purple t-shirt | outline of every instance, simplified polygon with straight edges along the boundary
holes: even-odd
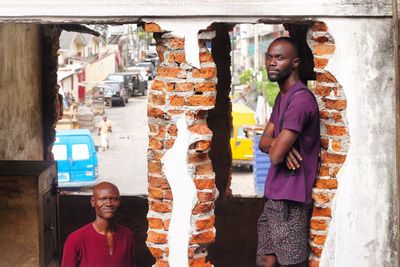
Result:
[[[290,200],[305,203],[312,203],[311,193],[316,178],[319,164],[320,142],[320,131],[318,106],[311,92],[302,90],[292,93],[301,88],[308,88],[301,81],[297,81],[288,91],[284,96],[280,92],[276,99],[270,119],[270,122],[274,124],[274,130],[273,137],[276,138],[279,134],[279,117],[284,113],[282,129],[286,129],[294,131],[298,133],[299,142],[297,142],[297,148],[302,158],[299,168],[295,171],[293,175],[288,174],[288,170],[284,161],[277,165],[271,165],[268,174],[265,186],[265,194],[267,198],[274,200]],[[291,99],[286,111],[284,110],[289,99]]]

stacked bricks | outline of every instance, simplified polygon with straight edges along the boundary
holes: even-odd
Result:
[[[156,261],[155,267],[168,266],[168,229],[173,207],[173,196],[168,182],[164,173],[161,159],[165,152],[173,146],[178,133],[176,122],[178,117],[185,115],[192,142],[189,147],[187,161],[189,173],[192,177],[197,190],[198,201],[192,211],[191,222],[191,234],[188,246],[189,266],[211,266],[206,259],[206,246],[215,240],[214,219],[214,201],[216,197],[215,175],[208,153],[211,146],[212,133],[206,122],[207,110],[214,108],[216,97],[216,68],[211,55],[204,45],[205,40],[199,40],[201,69],[197,69],[187,64],[185,57],[184,39],[177,37],[170,33],[162,31],[158,25],[153,23],[145,23],[145,31],[152,31],[157,42],[157,50],[161,63],[157,70],[157,75],[148,93],[148,113],[149,135],[148,163],[149,201],[149,211],[147,216],[149,224],[147,244]],[[213,34],[202,34],[203,38],[212,38]]]
[[[321,129],[321,165],[320,172],[313,190],[313,195],[314,205],[310,227],[310,243],[311,247],[310,266],[319,266],[319,261],[327,235],[328,230],[332,215],[331,209],[332,201],[335,195],[338,184],[336,177],[341,167],[345,160],[349,144],[349,135],[346,120],[346,110],[347,104],[345,95],[342,88],[334,76],[324,69],[335,50],[335,44],[332,36],[328,33],[328,29],[325,23],[321,22],[314,22],[308,36],[308,42],[313,52],[316,75],[316,81],[313,90],[319,104]]]

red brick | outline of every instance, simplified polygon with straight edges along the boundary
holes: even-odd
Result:
[[[188,96],[187,105],[190,106],[214,106],[215,104],[216,97],[214,96],[192,95],[194,96]]]
[[[194,144],[194,149],[198,152],[203,152],[209,149],[210,147],[211,149],[211,141],[207,140],[201,140],[203,141],[199,141]]]
[[[161,44],[157,44],[156,46],[156,50],[160,60],[160,62],[164,62],[164,54],[166,50],[166,47]]]
[[[209,164],[205,164],[199,165],[196,167],[196,171],[195,174],[198,175],[212,175],[214,173],[212,164],[210,162]]]
[[[163,194],[163,198],[169,200],[173,200],[173,195],[171,190],[164,190]]]
[[[328,166],[322,165],[321,166],[319,175],[322,176],[329,176],[329,170],[330,170]]]
[[[330,113],[328,111],[324,110],[323,110],[321,111],[320,112],[320,119],[324,119],[326,120],[330,119]]]
[[[216,83],[212,82],[198,82],[197,84],[196,82],[196,87],[195,91],[198,92],[215,92],[216,90]]]
[[[184,39],[182,38],[172,38],[169,43],[172,49],[184,49]]]
[[[215,216],[212,216],[206,219],[196,221],[196,229],[199,231],[208,229],[212,229],[214,226],[215,220]]]
[[[159,199],[163,199],[163,190],[161,188],[157,188],[149,187],[148,190],[149,194],[149,198]]]
[[[166,178],[162,178],[151,176],[149,176],[148,179],[149,183],[149,187],[155,188],[159,188],[168,189],[170,188],[168,181]]]
[[[323,193],[314,193],[313,192],[312,197],[315,203],[320,205],[325,204],[330,202],[332,197],[331,196],[331,195]]]
[[[149,102],[157,105],[165,105],[165,95],[163,94],[149,94],[148,99]]]
[[[175,62],[178,63],[186,63],[185,53],[181,52],[175,52]]]
[[[167,232],[169,229],[170,221],[172,220],[168,219],[164,221],[164,228]]]
[[[214,208],[214,203],[212,202],[210,203],[197,203],[193,209],[192,214],[194,214],[194,215],[207,213],[213,210]]]
[[[312,243],[313,243],[317,245],[322,245],[324,244],[326,240],[326,236],[324,235],[312,235]]]
[[[347,130],[345,126],[341,126],[325,124],[327,131],[327,135],[336,136],[343,136],[347,134]]]
[[[212,131],[208,128],[207,124],[203,123],[199,124],[195,124],[189,127],[189,131],[192,131],[190,132],[195,133],[201,135],[208,135],[212,134]]]
[[[201,52],[199,56],[200,58],[200,62],[202,63],[209,62],[213,62],[213,58],[211,54],[208,52]]]
[[[319,261],[317,260],[309,260],[309,267],[319,267]]]
[[[163,244],[167,243],[167,234],[155,232],[153,231],[148,231],[147,235],[147,241],[151,243],[159,244]]]
[[[163,250],[159,248],[151,247],[150,246],[148,247],[152,255],[156,258],[161,258],[163,255]]]
[[[206,262],[206,256],[203,256],[198,258],[192,259],[189,261],[189,267],[211,267],[214,265],[210,264],[212,263]]]
[[[160,109],[156,108],[148,107],[147,114],[148,117],[152,117],[163,118],[164,114],[164,112]]]
[[[329,44],[317,44],[314,46],[313,53],[315,55],[329,55],[334,53],[335,49],[335,45]]]
[[[318,85],[317,85],[315,90],[315,94],[317,95],[324,96],[329,96],[331,91],[331,88],[326,86]]]
[[[178,74],[182,71],[181,70],[180,68],[172,67],[158,67],[157,72],[158,76],[161,77],[173,78],[177,78]]]
[[[321,257],[322,251],[322,249],[315,247],[311,246],[311,250],[314,255],[318,257]]]
[[[159,128],[158,126],[158,131],[156,136],[154,137],[158,138],[162,138],[161,139],[165,137],[165,133],[166,131],[165,126],[160,126]]]
[[[156,212],[165,213],[171,212],[172,210],[172,206],[171,202],[159,202],[151,201],[150,204],[150,209]]]
[[[165,148],[168,149],[172,148],[174,144],[175,140],[174,138],[171,138],[165,141]]]
[[[324,208],[314,207],[312,215],[312,217],[332,217],[331,209],[329,208]]]
[[[144,30],[147,32],[161,32],[161,29],[159,25],[155,23],[151,22],[152,23],[145,23],[144,26]]]
[[[335,77],[329,73],[328,72],[324,72],[322,73],[317,73],[316,76],[318,82],[319,82],[336,83],[337,81]]]
[[[149,137],[149,147],[152,149],[158,150],[162,150],[164,148],[163,143],[156,138],[151,137],[150,139]]]
[[[325,68],[328,63],[329,60],[324,58],[318,58],[314,57],[314,67],[318,69],[322,69]]]
[[[207,202],[214,201],[215,199],[215,194],[210,192],[197,192],[197,195],[199,202]]]
[[[192,77],[195,78],[202,78],[206,79],[215,78],[216,76],[216,68],[214,67],[206,67],[204,68],[199,69],[201,70],[194,68],[192,70]]]
[[[179,96],[173,95],[169,97],[170,103],[173,106],[184,106],[185,104],[185,98],[181,96]]]
[[[175,61],[174,53],[169,53],[168,56],[168,62],[170,63],[174,63]]]
[[[341,111],[346,109],[347,105],[347,100],[337,100],[327,99],[323,99],[324,103],[325,101],[325,106],[327,109],[331,109]]]
[[[158,125],[154,124],[150,124],[149,122],[149,129],[150,133],[157,134],[159,132],[159,128]]]
[[[169,267],[169,263],[166,261],[162,261],[164,260],[157,259],[156,264],[155,262],[155,267]]]
[[[152,162],[148,162],[148,172],[151,173],[157,173],[161,172],[162,168],[161,162],[155,161],[150,161]]]
[[[189,157],[189,163],[196,163],[203,162],[209,160],[209,158],[208,153],[196,153],[194,154],[190,154]]]
[[[175,87],[175,91],[177,92],[181,92],[194,91],[195,84],[191,82],[183,82],[181,83],[176,83]]]
[[[321,231],[322,231],[326,230],[328,226],[325,220],[316,220],[312,219],[310,222],[310,228],[314,230]]]
[[[318,43],[325,43],[329,42],[329,38],[325,36],[312,35],[312,40],[313,40]]]
[[[342,146],[341,145],[341,141],[336,140],[332,140],[332,148],[333,150],[338,152],[341,151]]]
[[[343,164],[346,158],[346,155],[334,154],[326,152],[323,152],[321,156],[321,159],[323,163],[330,163]]]
[[[181,110],[174,110],[170,109],[169,111],[168,109],[168,113],[167,111],[168,115],[169,115],[171,116],[183,114],[185,112]]]
[[[312,31],[327,31],[328,29],[325,23],[323,22],[318,21],[314,22],[311,28]]]
[[[333,118],[335,122],[342,122],[343,120],[342,119],[342,115],[340,113],[336,112],[334,113],[333,114]]]
[[[166,87],[167,87],[167,91],[171,92],[175,90],[175,83],[171,82],[167,82]]]
[[[320,142],[321,140],[321,147],[325,149],[328,149],[329,145],[329,139],[325,138],[321,138]]]
[[[194,182],[198,190],[209,189],[214,189],[215,187],[215,180],[213,179],[195,179]]]
[[[338,185],[338,181],[335,179],[317,179],[315,186],[316,188],[321,189],[337,189]]]
[[[211,243],[215,241],[215,236],[214,231],[206,231],[208,232],[203,232],[199,234],[195,235],[193,235],[190,241],[190,244],[204,244]]]
[[[163,223],[162,219],[154,218],[147,218],[148,222],[148,227],[152,229],[163,229],[164,226]]]
[[[158,80],[154,80],[152,84],[151,89],[161,91],[165,89],[165,82]]]

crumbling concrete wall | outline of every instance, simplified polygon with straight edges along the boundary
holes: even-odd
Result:
[[[31,160],[43,160],[42,121],[41,90],[41,26],[32,24],[0,24],[0,160],[16,160],[20,159]]]

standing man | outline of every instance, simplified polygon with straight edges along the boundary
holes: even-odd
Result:
[[[112,131],[112,128],[111,121],[107,119],[107,116],[105,115],[104,114],[103,119],[100,123],[99,130],[99,135],[101,135],[101,142],[102,150],[104,151],[109,148],[108,132],[109,133],[113,132]]]
[[[96,185],[93,190],[93,195],[91,199],[91,204],[94,208],[96,213],[96,220],[70,234],[67,239],[64,245],[62,263],[62,267],[135,267],[134,254],[135,242],[133,234],[129,228],[115,223],[115,217],[120,204],[118,187],[105,181]]]
[[[259,146],[260,150],[269,154],[272,163],[266,180],[265,191],[266,202],[258,223],[258,255],[262,256],[264,266],[269,267],[278,265],[285,266],[308,266],[308,259],[310,251],[308,242],[309,236],[309,223],[312,206],[311,192],[317,175],[319,163],[320,141],[319,113],[317,103],[311,91],[300,81],[298,68],[300,61],[297,48],[294,42],[288,37],[282,37],[273,41],[267,50],[266,66],[268,73],[269,80],[279,83],[280,92],[276,99],[270,119],[262,135]]]

